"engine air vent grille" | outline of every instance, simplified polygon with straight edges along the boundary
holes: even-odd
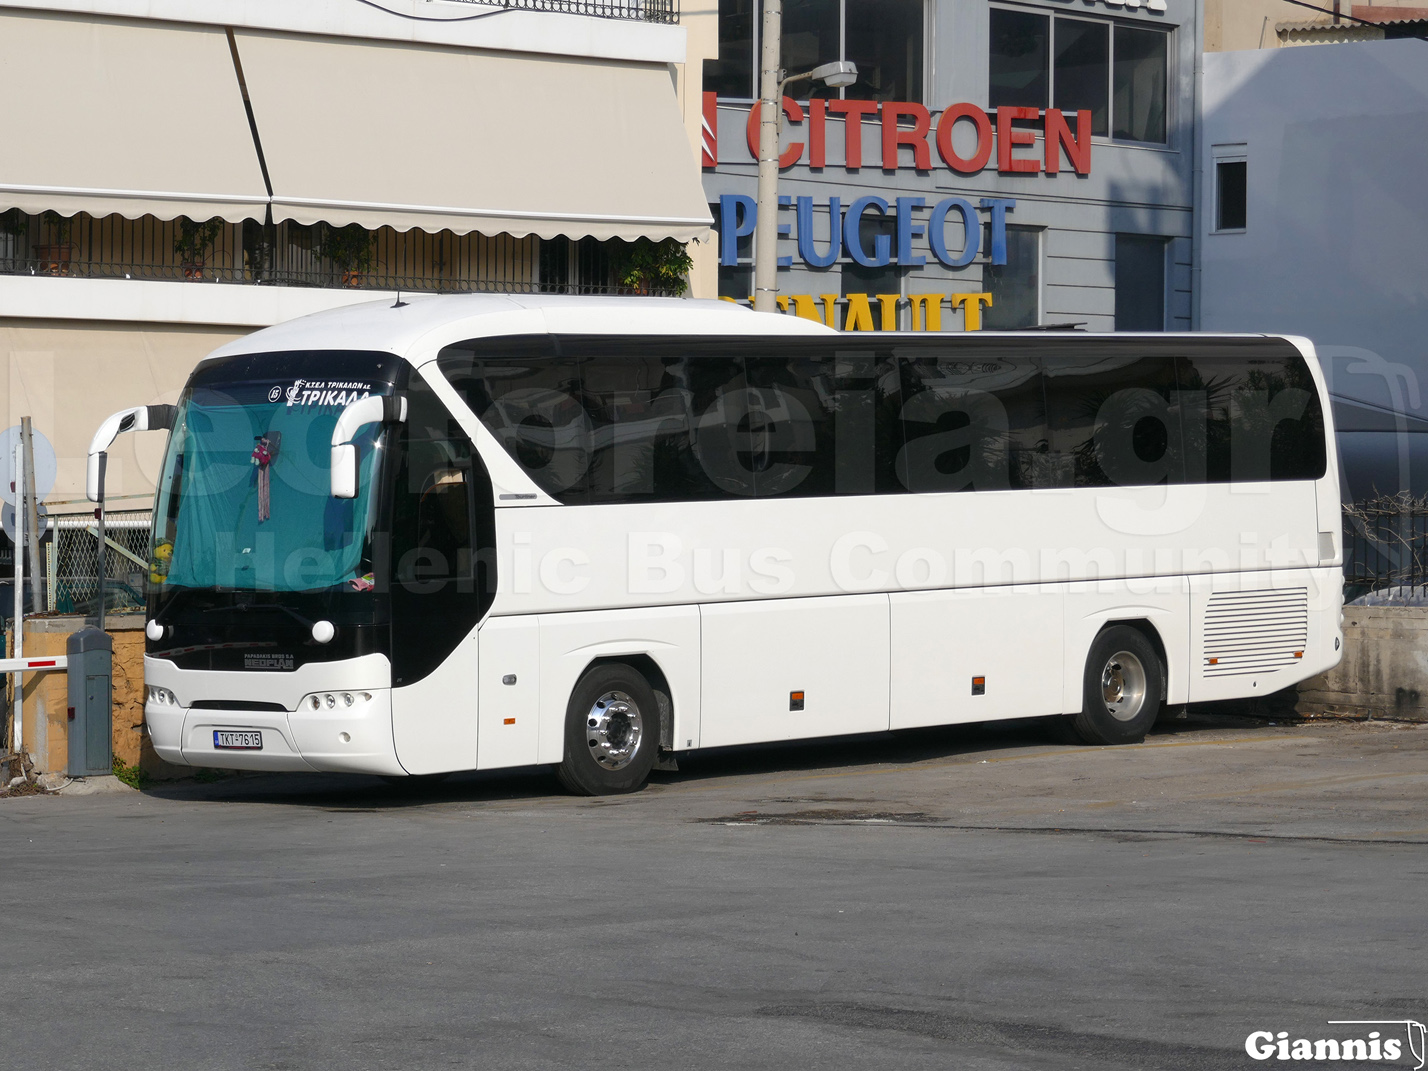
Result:
[[[1205,618],[1203,672],[1207,677],[1244,675],[1269,672],[1301,663],[1308,638],[1308,611],[1307,588],[1215,593],[1211,595]]]

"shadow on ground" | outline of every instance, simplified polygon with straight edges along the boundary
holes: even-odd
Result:
[[[654,786],[678,786],[724,778],[864,767],[910,765],[994,751],[1039,750],[1084,747],[1068,735],[1063,718],[1039,718],[702,750],[680,758],[678,772],[654,772],[649,781]],[[565,797],[549,766],[457,773],[443,780],[419,778],[391,782],[374,776],[339,774],[274,774],[234,773],[148,785],[144,794],[163,799],[221,802],[268,803],[343,809],[380,810],[453,803],[492,803]],[[1258,713],[1218,703],[1214,709],[1163,717],[1148,739],[1185,736],[1215,731],[1252,729],[1277,724]]]

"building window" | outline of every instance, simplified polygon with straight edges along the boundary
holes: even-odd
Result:
[[[782,20],[781,65],[789,72],[803,71],[835,60],[850,60],[857,64],[859,77],[855,84],[840,90],[803,82],[790,83],[787,94],[801,100],[813,96],[921,102],[923,95],[926,0],[784,0]],[[704,61],[704,88],[726,98],[757,99],[760,53],[761,5],[753,0],[719,0],[719,58]]]
[[[1168,59],[1168,31],[1106,20],[1046,15],[1022,10],[993,8],[990,13],[989,60],[989,107],[1053,107],[1067,113],[1089,110],[1092,118],[1092,134],[1126,140],[1161,143],[1167,141]]]
[[[1115,245],[1115,331],[1163,331],[1165,322],[1165,268],[1167,239],[1157,236],[1117,234]]]
[[[982,311],[982,328],[989,330],[1014,330],[1038,326],[1040,322],[1040,288],[1041,228],[1015,225],[1007,225],[1007,262],[1003,265],[988,264],[984,267],[983,289],[992,295],[992,304]],[[987,249],[991,248],[990,226],[984,228],[983,246]]]
[[[703,61],[703,89],[717,93],[719,97],[750,98],[754,82],[756,27],[760,6],[753,0],[718,0],[718,59]]]
[[[1117,26],[1114,33],[1113,137],[1128,140],[1162,143],[1166,141],[1167,66],[1167,35],[1164,31]]]
[[[1247,226],[1247,161],[1243,159],[1216,159],[1216,232],[1243,231]]]
[[[539,241],[539,291],[551,293],[607,293],[615,288],[609,244],[590,237],[574,240],[562,236],[552,239]]]

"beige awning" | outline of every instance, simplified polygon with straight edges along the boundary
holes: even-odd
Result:
[[[267,195],[224,30],[66,14],[21,13],[12,9],[0,13],[0,167],[0,209],[106,215],[208,218],[219,215],[231,221],[265,217]]]
[[[421,230],[632,239],[638,237],[691,239],[711,225],[696,159],[686,136],[670,73],[662,66],[469,51],[391,42],[305,38],[269,32],[237,31],[238,49],[273,189],[274,219]]]

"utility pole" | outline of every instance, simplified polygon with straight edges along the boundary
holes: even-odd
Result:
[[[21,439],[24,449],[24,485],[26,492],[22,507],[25,511],[25,529],[29,534],[29,563],[32,613],[42,613],[47,607],[44,588],[44,574],[41,567],[40,546],[42,534],[39,527],[38,504],[38,490],[35,478],[33,431],[31,417],[24,415],[21,419]],[[17,511],[22,505],[17,501]]]
[[[788,83],[808,79],[836,88],[852,85],[857,79],[857,66],[850,61],[840,60],[822,64],[812,70],[785,76],[781,66],[781,0],[764,0],[761,47],[760,90],[760,128],[756,209],[754,288],[754,310],[760,312],[776,312],[777,306],[779,141],[784,91]]]
[[[763,0],[760,82],[760,128],[755,249],[754,310],[760,312],[775,312],[777,288],[777,232],[779,132],[780,128],[782,91],[780,59],[781,31],[781,0]]]

